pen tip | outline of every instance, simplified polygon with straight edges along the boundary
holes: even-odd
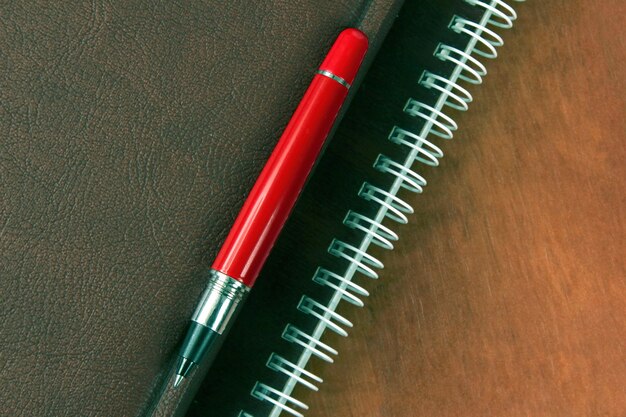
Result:
[[[176,375],[176,377],[174,381],[173,387],[176,388],[180,385],[184,378],[182,375]]]

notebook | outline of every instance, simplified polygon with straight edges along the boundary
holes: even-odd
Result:
[[[305,392],[316,391],[315,395],[324,396],[323,373],[332,372],[332,361],[351,361],[336,346],[358,326],[360,314],[376,314],[367,310],[367,295],[385,282],[383,266],[377,257],[384,251],[390,250],[401,236],[400,225],[410,220],[413,209],[406,199],[426,189],[426,173],[432,172],[444,155],[443,147],[454,153],[454,145],[442,145],[461,128],[453,119],[470,106],[473,93],[485,77],[489,61],[496,58],[502,43],[501,33],[513,26],[516,15],[510,1],[414,1],[405,3],[387,41],[397,42],[393,31],[402,31],[402,47],[382,45],[380,53],[315,173],[270,260],[242,315],[191,408],[189,416],[199,416],[211,411],[218,415],[245,417],[307,415],[308,405],[300,398]],[[393,90],[380,91],[386,77],[402,77],[389,85]],[[363,141],[367,136],[377,136],[372,143]],[[365,100],[375,96],[377,107]],[[318,224],[319,228],[310,231],[311,224]],[[324,184],[330,181],[338,182],[331,187]],[[365,307],[365,313],[354,307]],[[394,72],[393,66],[404,67]]]
[[[332,41],[344,27],[356,26],[366,32],[371,42],[370,62],[402,2],[395,0],[294,1],[106,2],[81,3],[36,1],[2,3],[0,10],[0,227],[1,360],[0,416],[118,416],[183,415],[203,375],[198,371],[185,388],[173,391],[168,383],[188,321],[206,282],[206,271],[247,194]]]

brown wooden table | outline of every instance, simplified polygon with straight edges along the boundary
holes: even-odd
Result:
[[[332,340],[341,353],[335,365],[316,368],[326,380],[319,393],[301,389],[298,396],[311,406],[310,417],[335,416],[626,416],[626,248],[625,235],[626,213],[625,36],[626,2],[620,1],[549,0],[515,4],[520,16],[514,29],[505,33],[499,59],[490,63],[484,85],[473,90],[475,100],[468,113],[456,116],[460,129],[453,143],[446,143],[441,167],[428,172],[429,186],[422,196],[406,196],[417,210],[409,225],[397,228],[401,238],[394,252],[379,253],[386,267],[379,281],[368,286],[372,294],[365,309],[346,308],[342,311],[356,324],[349,338]]]

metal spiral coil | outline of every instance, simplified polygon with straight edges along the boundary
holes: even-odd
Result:
[[[363,233],[359,244],[355,245],[336,239],[331,242],[328,253],[347,262],[348,266],[343,274],[319,267],[312,280],[332,291],[332,297],[326,305],[304,295],[297,306],[299,311],[314,318],[317,323],[311,335],[288,323],[281,338],[302,349],[296,364],[274,353],[268,358],[267,367],[288,377],[286,383],[279,389],[257,381],[251,393],[254,398],[272,404],[272,411],[266,417],[279,417],[283,412],[298,417],[302,417],[308,406],[291,395],[297,383],[317,392],[323,380],[305,368],[312,355],[331,364],[338,351],[321,341],[324,331],[329,330],[346,337],[353,323],[335,311],[341,299],[359,307],[364,307],[363,298],[369,296],[369,292],[354,282],[355,275],[359,273],[371,279],[378,279],[378,271],[384,267],[381,261],[367,252],[371,244],[391,251],[399,236],[382,222],[387,218],[404,225],[414,211],[411,205],[396,195],[402,189],[421,194],[428,181],[412,168],[415,163],[438,167],[443,151],[427,138],[432,137],[452,139],[459,126],[445,111],[446,107],[466,112],[473,98],[467,88],[459,83],[464,82],[471,86],[481,84],[487,72],[486,67],[477,57],[490,59],[497,58],[497,48],[503,45],[503,40],[494,29],[510,29],[517,17],[515,10],[503,0],[463,0],[470,5],[484,10],[482,18],[477,22],[458,16],[452,18],[449,29],[469,39],[464,50],[445,44],[439,44],[433,54],[437,59],[455,65],[451,75],[445,76],[425,70],[419,80],[419,84],[438,93],[438,99],[433,106],[411,98],[406,101],[403,113],[422,120],[423,126],[419,134],[394,125],[386,139],[408,151],[404,161],[394,160],[383,154],[378,155],[373,168],[392,177],[393,182],[390,188],[382,188],[365,181],[359,190],[358,196],[376,205],[378,210],[374,218],[349,210],[343,221],[344,226]],[[242,410],[238,417],[254,417]]]

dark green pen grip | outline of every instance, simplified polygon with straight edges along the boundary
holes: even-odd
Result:
[[[209,349],[220,338],[220,334],[205,326],[194,321],[191,321],[190,326],[185,339],[182,345],[179,355],[197,364],[201,362]]]

